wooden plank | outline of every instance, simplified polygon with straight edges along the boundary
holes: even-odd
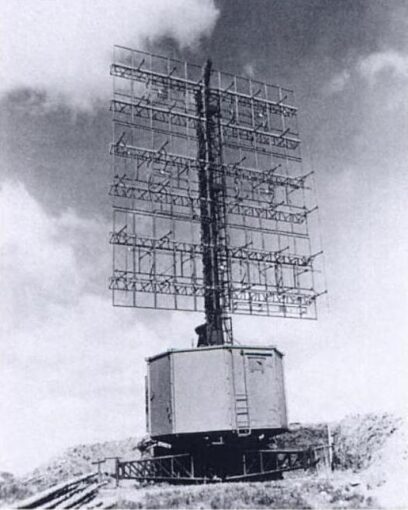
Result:
[[[52,499],[46,504],[42,506],[46,509],[50,510],[55,508],[59,506],[61,503],[79,492],[83,491],[87,486],[86,482],[82,482],[79,484],[74,486],[73,488],[59,496]]]
[[[107,484],[109,482],[105,481],[100,483],[95,483],[91,485],[83,490],[75,494],[71,497],[63,502],[63,504],[59,505],[58,508],[67,509],[71,508],[80,503],[84,501],[88,501],[98,492],[99,488]]]
[[[97,476],[96,472],[78,477],[73,478],[67,481],[60,483],[49,488],[19,502],[17,508],[20,509],[26,509],[35,508],[43,505],[48,502],[52,499],[59,496],[73,488],[78,484],[85,481],[91,480],[92,478]]]

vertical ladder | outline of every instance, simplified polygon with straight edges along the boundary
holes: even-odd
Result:
[[[242,383],[240,388],[238,388],[237,379],[237,374],[235,373],[233,352],[231,349],[232,363],[232,372],[234,396],[235,419],[237,434],[240,437],[250,436],[251,432],[251,428],[249,408],[246,374],[246,370],[245,355],[242,355]]]
[[[235,407],[236,421],[237,433],[240,437],[244,436],[248,436],[251,432],[250,427],[250,420],[248,402],[248,397],[246,393],[235,393]]]

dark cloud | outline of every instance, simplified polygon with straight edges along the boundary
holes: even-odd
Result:
[[[25,89],[4,97],[0,105],[0,113],[2,120],[0,127],[0,143],[3,148],[3,157],[2,172],[4,177],[13,177],[24,183],[33,195],[50,211],[55,214],[70,208],[85,216],[99,215],[106,216],[110,215],[110,207],[107,195],[111,178],[109,152],[111,134],[109,104],[102,104],[91,111],[77,111],[63,103],[50,104],[46,94]]]

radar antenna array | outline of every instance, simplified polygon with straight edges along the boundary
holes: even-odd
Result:
[[[199,345],[233,344],[231,313],[277,317],[311,319],[317,318],[314,259],[321,253],[312,254],[308,223],[316,207],[308,204],[310,190],[309,175],[302,172],[296,109],[292,90],[213,70],[210,60],[202,67],[174,59],[116,46],[111,72],[115,82],[111,107],[113,118],[113,142],[111,146],[114,176],[110,191],[113,203],[113,229],[110,240],[113,247],[113,272],[110,282],[114,305],[121,306],[205,312],[205,324],[198,327]]]

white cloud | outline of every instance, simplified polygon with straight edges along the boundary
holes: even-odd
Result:
[[[66,96],[77,105],[85,107],[94,99],[108,95],[110,90],[109,66],[113,44],[120,44],[141,47],[146,39],[152,40],[165,36],[174,37],[182,47],[196,44],[200,38],[210,34],[217,20],[218,13],[213,0],[39,0],[9,0],[0,3],[0,61],[3,72],[0,88],[3,92],[18,87],[34,87],[44,89],[53,94]]]
[[[245,74],[246,75],[250,78],[254,78],[255,76],[255,67],[254,63],[248,63],[244,65],[243,70]]]
[[[391,72],[391,74],[397,77],[408,78],[408,56],[393,50],[389,50],[389,51],[375,52],[361,59],[358,64],[357,67],[362,76],[374,82],[375,80],[381,72]]]
[[[403,111],[405,116],[407,109],[408,79],[408,54],[391,50],[373,53],[360,59],[356,66],[357,73],[369,86],[370,92],[379,96],[375,99],[371,98],[372,101],[376,101],[379,105],[379,109],[383,109],[384,113],[390,113],[394,116],[397,111]]]
[[[0,218],[2,235],[0,249],[1,256],[0,264],[4,289],[9,299],[1,300],[2,316],[2,328],[9,326],[11,331],[15,326],[13,319],[20,323],[16,310],[19,315],[27,313],[27,308],[36,308],[41,315],[43,299],[48,299],[68,302],[77,294],[81,284],[72,268],[76,262],[73,250],[70,246],[55,239],[57,232],[56,222],[46,217],[39,204],[32,200],[24,188],[19,184],[4,183],[1,188]]]
[[[3,298],[0,302],[0,354],[2,369],[0,375],[0,470],[24,471],[45,460],[58,450],[73,444],[142,434],[144,430],[143,401],[144,357],[165,348],[153,330],[138,321],[135,311],[112,309],[107,288],[105,296],[86,291],[86,283],[92,276],[92,267],[101,263],[101,257],[96,256],[92,238],[101,226],[97,221],[83,220],[71,212],[59,217],[50,217],[19,183],[5,182],[0,189],[0,229],[2,233],[0,244],[0,274]],[[77,253],[80,243],[86,247],[87,253]],[[108,254],[108,246],[103,243],[103,249]]]
[[[406,111],[407,101],[408,55],[394,50],[388,50],[369,54],[361,57],[341,71],[333,75],[331,79],[323,85],[322,92],[330,96],[345,92],[347,88],[355,95],[357,91],[361,90],[362,100],[368,104],[377,103],[377,110],[382,109],[384,113],[392,113],[401,108]]]
[[[328,94],[335,94],[343,91],[350,80],[351,74],[349,70],[345,69],[344,70],[334,75],[325,88]]]

